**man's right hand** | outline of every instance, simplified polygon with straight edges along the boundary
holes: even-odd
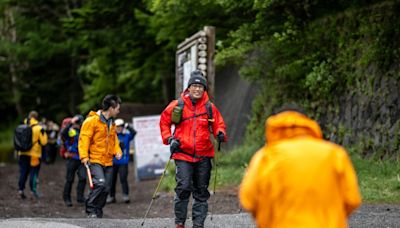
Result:
[[[65,159],[70,158],[70,153],[69,152],[65,152],[64,154],[64,158],[67,158]]]
[[[170,153],[172,154],[179,148],[180,144],[179,140],[172,137],[171,136],[168,140],[168,142],[170,145]]]
[[[89,162],[89,158],[82,158],[81,161],[82,164],[87,164]]]

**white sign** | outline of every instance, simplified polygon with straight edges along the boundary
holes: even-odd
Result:
[[[164,171],[165,165],[169,159],[170,155],[169,146],[162,143],[159,124],[160,119],[160,115],[152,115],[154,116],[133,117],[133,126],[137,133],[134,139],[135,150],[134,159],[136,172],[136,180],[139,181],[146,179],[152,179],[157,177],[161,175]]]

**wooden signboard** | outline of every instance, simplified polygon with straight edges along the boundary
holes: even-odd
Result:
[[[215,68],[214,64],[215,44],[215,28],[211,26],[205,26],[204,29],[191,36],[181,43],[178,46],[176,54],[176,91],[175,95],[177,99],[180,94],[187,88],[187,84],[190,77],[191,72],[197,69],[202,71],[208,82],[208,92],[210,99],[214,99],[214,94]]]

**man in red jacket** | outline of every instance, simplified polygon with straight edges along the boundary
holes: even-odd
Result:
[[[214,156],[214,146],[210,138],[210,133],[220,142],[226,141],[226,129],[224,121],[219,111],[209,100],[207,92],[207,82],[201,71],[195,70],[191,74],[188,84],[188,88],[181,94],[179,99],[171,102],[161,114],[160,127],[163,143],[170,146],[171,158],[175,160],[176,170],[176,180],[177,184],[175,190],[174,204],[175,220],[177,227],[184,227],[187,215],[187,208],[190,195],[193,195],[192,217],[193,227],[203,227],[208,211],[208,205],[207,201],[210,196],[208,189],[212,166],[210,161]],[[173,134],[171,132],[171,125],[175,124],[175,130]]]

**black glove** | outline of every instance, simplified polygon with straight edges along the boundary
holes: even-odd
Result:
[[[127,127],[126,127],[133,136],[137,135],[135,134],[137,133],[131,125],[127,125]]]
[[[218,143],[219,142],[224,142],[225,141],[225,137],[224,133],[220,131],[217,136]]]
[[[172,137],[171,136],[168,140],[168,142],[170,146],[170,152],[172,155],[175,151],[176,152],[177,149],[179,149],[180,144],[179,140],[176,139]]]

